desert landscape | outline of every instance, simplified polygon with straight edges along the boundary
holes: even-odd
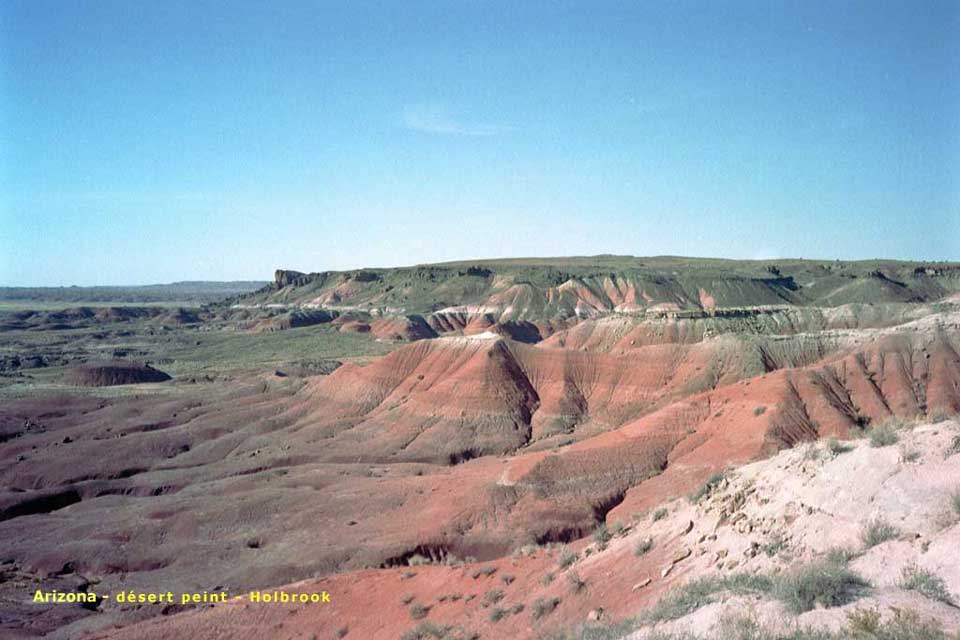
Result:
[[[0,640],[960,640],[960,0],[276,0],[0,0]]]
[[[278,270],[272,283],[179,284],[157,292],[58,290],[0,289],[0,540],[0,631],[5,637],[94,638],[946,638],[960,630],[960,420],[960,264],[940,262],[778,260],[746,261],[660,257],[595,256],[579,258],[496,260],[318,273]],[[118,603],[116,594],[164,592],[229,595],[227,602]],[[329,593],[329,603],[252,603],[258,592]],[[99,594],[92,603],[34,603],[36,590]]]

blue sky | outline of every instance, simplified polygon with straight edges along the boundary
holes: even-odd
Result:
[[[268,279],[275,267],[318,270],[488,257],[613,253],[769,258],[783,257],[960,259],[960,2],[786,2],[470,2],[92,2],[0,1],[0,285],[125,284],[195,279]]]

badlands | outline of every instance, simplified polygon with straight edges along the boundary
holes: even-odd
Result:
[[[942,638],[959,630],[960,564],[956,558],[960,515],[960,265],[942,263],[600,257],[504,260],[309,274],[280,270],[269,285],[214,301],[176,305],[22,303],[0,315],[0,538],[0,634],[17,638],[762,638],[791,637]],[[227,602],[118,603],[117,593],[128,592],[229,593]],[[257,603],[250,592],[329,593],[329,603]],[[55,590],[106,595],[93,603],[33,603],[34,592]]]

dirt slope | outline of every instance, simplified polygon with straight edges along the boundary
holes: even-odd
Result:
[[[640,615],[629,638],[643,640],[651,633],[693,632],[715,638],[730,617],[747,614],[765,626],[783,630],[797,624],[806,627],[836,629],[847,625],[847,612],[876,608],[888,620],[895,609],[916,611],[922,618],[938,620],[949,632],[960,629],[958,608],[904,586],[904,572],[916,568],[940,579],[947,595],[955,600],[960,592],[960,564],[954,551],[960,543],[960,516],[952,498],[960,488],[960,423],[954,420],[900,430],[898,443],[874,448],[867,439],[840,446],[805,445],[731,471],[698,501],[682,498],[664,503],[661,509],[635,513],[607,542],[580,542],[569,547],[580,556],[567,566],[558,563],[564,548],[534,548],[494,562],[456,567],[432,565],[358,572],[284,586],[290,592],[328,591],[333,595],[331,604],[294,606],[251,604],[247,598],[95,636],[104,638],[335,637],[394,638],[419,624],[410,614],[410,604],[423,604],[434,628],[450,627],[452,638],[467,630],[488,637],[528,638],[550,629],[572,629],[594,617],[606,624]],[[718,590],[674,619],[643,624],[643,612],[677,587],[706,577],[743,575],[776,576],[818,560],[835,548],[850,549],[849,567],[869,584],[845,605],[794,614],[766,592],[738,595]],[[870,524],[882,521],[892,528],[887,538],[867,547],[862,539]],[[516,613],[509,613],[517,603],[525,606]],[[369,615],[375,601],[376,615]]]
[[[514,576],[523,593],[535,593],[540,575],[555,563],[556,551],[538,550],[521,571],[509,553],[526,544],[576,541],[606,522],[628,521],[661,502],[690,491],[715,472],[814,438],[851,435],[894,414],[903,417],[960,409],[960,315],[944,311],[886,328],[844,329],[777,337],[719,336],[691,344],[652,344],[618,352],[573,350],[514,342],[492,333],[415,342],[363,367],[348,362],[326,377],[291,379],[266,373],[224,384],[185,386],[173,394],[18,401],[3,407],[5,441],[0,449],[0,523],[9,571],[22,584],[55,584],[74,577],[98,581],[101,589],[243,590],[289,583],[318,574],[345,590],[361,568],[401,566],[414,556],[476,558]],[[80,609],[68,621],[37,608],[22,611],[12,624],[42,632],[59,626],[59,637],[156,615],[155,610],[106,604],[96,614]],[[370,579],[399,582],[403,570],[372,571]],[[423,575],[447,575],[443,567],[427,567]],[[587,614],[578,605],[563,621]],[[341,613],[348,624],[357,624],[350,609]],[[492,590],[497,579],[481,582]]]

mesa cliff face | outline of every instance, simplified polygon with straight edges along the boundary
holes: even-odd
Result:
[[[954,263],[934,264],[891,261],[805,261],[801,260],[739,261],[663,257],[645,258],[599,256],[579,258],[507,260],[304,274],[298,271],[276,270],[274,287],[239,298],[240,305],[304,305],[388,313],[412,313],[438,317],[430,324],[461,323],[484,315],[491,324],[511,321],[554,322],[619,313],[663,315],[713,313],[744,307],[817,305],[827,307],[858,303],[907,303],[935,301],[960,291],[960,267]]]

